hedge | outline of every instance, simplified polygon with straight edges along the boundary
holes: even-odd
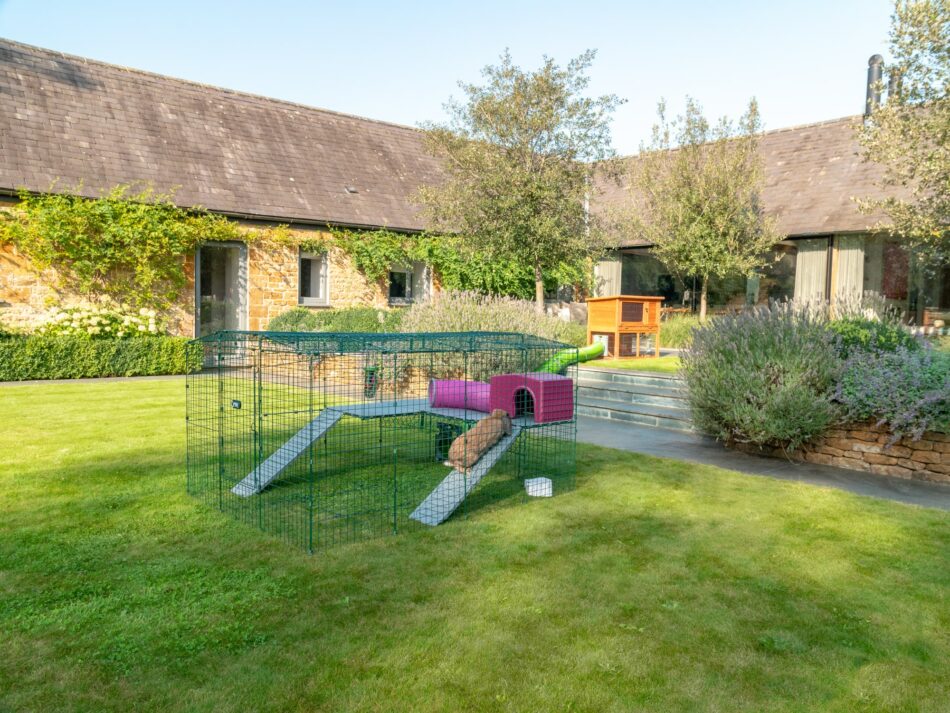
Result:
[[[202,363],[202,351],[200,346],[183,337],[138,337],[118,339],[92,339],[80,336],[7,336],[0,339],[0,381],[8,381],[183,374],[200,370]]]

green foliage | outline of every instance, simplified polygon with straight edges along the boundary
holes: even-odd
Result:
[[[692,343],[682,357],[682,370],[689,388],[689,398],[694,422],[702,430],[724,440],[794,449],[831,426],[837,417],[832,397],[841,364],[836,347],[837,338],[825,325],[823,320],[787,304],[776,304],[769,308],[759,308],[738,314],[721,316],[694,330]]]
[[[295,307],[287,311],[270,320],[267,328],[272,331],[287,332],[310,332],[320,330],[320,324],[315,310],[304,307]]]
[[[904,437],[919,439],[927,430],[950,432],[950,355],[928,348],[899,346],[895,349],[883,350],[876,349],[855,351],[846,363],[834,398],[841,403],[848,419],[854,421],[876,420],[879,425],[886,425],[892,435],[892,442]]]
[[[672,348],[684,348],[688,346],[691,340],[693,330],[701,324],[697,315],[687,314],[667,316],[661,323],[661,346]]]
[[[516,263],[512,260],[493,261],[483,252],[466,252],[462,250],[452,250],[436,256],[439,274],[443,288],[458,291],[470,291],[528,299],[534,296],[535,287],[533,270],[529,266]],[[558,281],[555,277],[553,286],[560,284],[572,284],[573,280]]]
[[[693,275],[701,278],[700,320],[705,320],[709,279],[753,274],[767,264],[772,247],[780,238],[773,219],[764,215],[760,198],[764,182],[763,163],[757,147],[761,128],[757,105],[754,99],[736,126],[725,117],[713,125],[704,117],[700,106],[688,97],[685,114],[671,121],[666,118],[665,103],[660,103],[651,143],[641,147],[641,154],[631,165],[631,181],[637,198],[629,208],[629,222],[634,236],[651,244],[656,257],[681,275]]]
[[[323,249],[333,246],[338,247],[351,258],[356,268],[371,280],[383,280],[392,266],[409,265],[417,261],[431,266],[438,272],[443,289],[480,292],[526,298],[534,294],[534,272],[531,266],[515,259],[493,260],[487,250],[471,247],[481,242],[476,239],[454,235],[410,234],[384,230],[352,230],[331,228],[331,238],[322,245]],[[590,279],[588,264],[584,263],[560,263],[553,266],[546,276],[545,287],[551,290],[562,284],[587,285]]]
[[[493,331],[529,334],[578,346],[584,345],[586,338],[586,328],[582,325],[565,321],[551,315],[539,315],[531,302],[504,297],[488,296],[472,292],[449,292],[439,295],[438,299],[412,305],[406,309],[400,327],[401,332],[434,332]]]
[[[322,252],[336,246],[351,258],[356,268],[373,281],[385,278],[391,267],[420,261],[437,269],[445,287],[527,297],[533,292],[533,267],[515,260],[492,260],[486,251],[469,247],[478,241],[460,237],[402,233],[388,230],[331,230],[329,235],[302,238],[283,225],[257,230],[244,230],[225,218],[199,209],[187,210],[174,206],[171,195],[158,195],[146,189],[134,193],[130,186],[118,186],[97,200],[66,193],[33,195],[23,191],[19,207],[0,221],[0,242],[12,243],[40,269],[55,267],[63,288],[118,304],[124,313],[143,308],[163,310],[178,299],[187,282],[185,257],[206,241],[235,240],[266,245],[292,245],[309,252]],[[549,289],[561,284],[586,284],[589,278],[585,263],[557,263],[546,276]]]
[[[386,276],[392,266],[407,265],[416,260],[423,260],[428,250],[429,236],[400,233],[382,229],[371,231],[359,231],[332,229],[333,244],[341,248],[352,260],[355,266],[371,281],[379,280]]]
[[[397,331],[404,309],[379,309],[368,307],[361,307],[334,309],[312,309],[304,307],[296,307],[272,319],[268,325],[268,329],[274,331],[307,332],[392,332]]]
[[[858,134],[867,160],[883,165],[885,170],[881,186],[890,193],[898,192],[902,197],[862,200],[861,207],[869,213],[884,213],[888,219],[880,228],[901,236],[914,248],[915,256],[927,267],[939,267],[950,262],[950,135],[950,123],[950,0],[897,0],[890,30],[890,52],[892,60],[887,70],[889,85],[895,87],[888,94],[886,103],[875,110]]]
[[[17,330],[9,326],[0,319],[0,338],[8,337],[13,336],[17,334]]]
[[[535,273],[531,266],[518,260],[516,255],[509,259],[493,259],[489,251],[472,248],[471,245],[480,243],[477,239],[445,236],[432,248],[427,261],[438,271],[443,289],[458,291],[473,291],[487,294],[529,299],[535,296]],[[544,289],[552,291],[563,285],[589,286],[593,275],[587,260],[574,263],[564,262],[552,266],[543,276]]]
[[[202,241],[235,239],[241,236],[234,222],[201,210],[185,210],[174,205],[170,196],[145,189],[134,192],[130,186],[118,186],[94,200],[67,193],[32,194],[22,190],[19,205],[0,225],[0,242],[12,243],[40,269],[57,268],[63,286],[84,295],[106,296],[121,304],[139,307],[167,308],[178,296],[187,284],[184,258]]]
[[[842,355],[846,357],[855,350],[894,351],[899,347],[910,349],[919,348],[920,343],[917,339],[898,324],[864,317],[850,317],[841,319],[832,320],[828,325],[829,329],[838,335],[840,339],[840,348]]]
[[[537,308],[542,309],[544,278],[564,265],[581,265],[602,251],[605,237],[599,216],[590,217],[584,208],[591,191],[594,166],[608,171],[610,151],[609,115],[620,102],[614,95],[591,98],[583,96],[590,82],[586,74],[595,54],[588,51],[562,68],[548,57],[537,72],[526,72],[514,65],[507,51],[498,65],[484,68],[485,85],[461,84],[467,101],[447,104],[451,119],[446,125],[430,124],[425,131],[428,151],[444,161],[445,181],[421,187],[417,197],[430,224],[447,233],[475,236],[475,240],[464,243],[470,258],[480,253],[493,265],[508,260],[531,268]]]
[[[91,339],[87,336],[57,336],[32,335],[28,336],[11,336],[0,340],[0,381],[158,375],[190,373],[201,369],[202,354],[200,346],[186,338],[174,337],[140,337],[105,339]]]

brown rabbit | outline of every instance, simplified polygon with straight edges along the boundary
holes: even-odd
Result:
[[[500,409],[494,409],[489,416],[481,420],[472,428],[455,439],[450,448],[445,465],[461,470],[466,471],[476,464],[480,458],[505,435],[510,435],[512,431],[512,423],[506,412]]]

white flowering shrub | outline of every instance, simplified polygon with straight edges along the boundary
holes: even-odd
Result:
[[[150,336],[162,334],[164,330],[158,320],[156,310],[143,308],[135,312],[124,312],[120,310],[95,307],[72,307],[70,308],[54,308],[46,321],[36,330],[39,334],[55,336],[83,336],[91,338],[120,338]]]

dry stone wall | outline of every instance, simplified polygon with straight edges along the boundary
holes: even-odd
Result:
[[[884,428],[871,424],[854,424],[848,427],[830,430],[822,437],[814,440],[796,452],[788,453],[780,449],[761,449],[743,444],[733,444],[734,447],[745,452],[788,458],[804,462],[829,465],[901,478],[950,483],[950,434],[927,432],[918,440],[903,439],[896,443],[889,445],[890,436]]]

